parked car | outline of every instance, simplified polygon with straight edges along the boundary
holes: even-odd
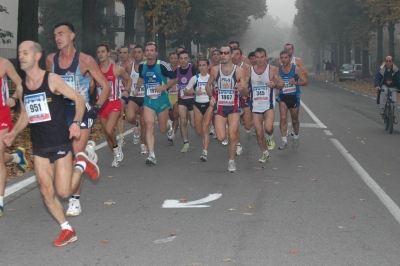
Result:
[[[340,82],[344,80],[351,80],[356,81],[362,77],[362,64],[356,64],[346,63],[341,66],[339,71],[338,73],[338,77]]]

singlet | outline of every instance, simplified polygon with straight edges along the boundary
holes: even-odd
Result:
[[[121,91],[121,94],[125,89],[124,85],[122,81],[122,79],[123,81],[122,76],[120,76],[118,80],[119,82],[118,86]],[[132,61],[130,61],[131,66],[132,65],[130,74],[131,73],[132,75],[132,69],[134,68],[133,64],[134,66],[134,62]],[[122,62],[118,62],[118,64],[117,65],[121,67],[122,67]],[[131,89],[131,91],[133,87],[132,85]],[[125,68],[124,69],[125,71]]]
[[[133,92],[136,89],[139,76],[139,74],[135,69],[134,64],[133,62],[130,78],[131,76],[132,82],[131,91],[130,96],[133,97],[139,97],[143,98],[145,94],[145,90],[144,83],[141,87],[138,92],[137,96],[134,95]]]
[[[154,64],[153,68],[149,68],[146,60],[143,64],[142,76],[144,81],[145,89],[145,97],[149,97],[151,99],[156,99],[160,96],[162,95],[166,95],[166,91],[159,92],[155,90],[156,85],[157,86],[162,86],[166,84],[167,82],[167,77],[164,76],[161,71],[161,60],[157,60],[155,66]]]
[[[293,56],[291,62],[292,64],[296,65],[296,57]]]
[[[176,85],[174,85],[166,91],[168,91],[168,94],[173,95],[178,95],[179,91],[179,86],[177,81],[175,84]],[[175,72],[176,73],[179,67],[173,71]],[[169,77],[168,80],[169,82]]]
[[[201,103],[205,103],[209,102],[209,97],[207,93],[205,88],[210,75],[208,74],[205,76],[201,76],[200,74],[196,74],[196,75],[192,77],[188,84],[187,88],[189,89],[189,88],[193,87],[195,92],[196,91],[200,90],[202,91],[201,95],[194,95],[194,98],[195,102]]]
[[[235,64],[232,71],[229,75],[224,75],[222,71],[222,65],[219,65],[219,70],[218,74],[216,78],[216,83],[218,88],[217,101],[218,106],[229,106],[240,107],[239,104],[240,104],[239,97],[239,92],[237,88],[235,86],[237,81],[236,78],[236,70],[237,66]]]
[[[273,104],[274,100],[274,90],[268,87],[266,83],[270,82],[270,66],[268,63],[266,68],[261,74],[257,74],[253,66],[251,66],[251,85],[250,96],[251,102],[250,106],[252,112],[261,113],[271,108],[271,104]]]
[[[282,66],[279,67],[279,74],[282,78],[284,82],[284,86],[279,92],[279,96],[280,94],[291,95],[295,95],[301,92],[300,90],[300,86],[293,85],[289,84],[290,77],[291,78],[292,78],[296,81],[298,81],[298,79],[295,73],[296,65],[293,65],[293,63],[291,69],[289,73],[285,74],[282,71]]]
[[[26,79],[24,79],[22,83],[23,91],[23,97],[22,99],[26,110],[29,124],[31,137],[34,149],[38,149],[55,147],[72,142],[69,138],[69,130],[65,110],[64,96],[55,94],[50,90],[48,82],[49,72],[46,71],[41,85],[37,89],[33,90],[28,89],[26,85]]]
[[[120,98],[121,92],[121,91],[118,86],[119,83],[117,78],[115,77],[114,70],[114,64],[110,64],[110,66],[107,72],[106,73],[102,72],[100,64],[99,67],[100,71],[101,71],[107,80],[111,88],[111,90],[110,94],[108,98],[109,101],[114,101]],[[100,84],[96,82],[97,99],[100,96],[102,92],[102,88]]]
[[[73,60],[71,64],[68,68],[64,69],[60,69],[58,62],[60,51],[59,51],[54,55],[53,63],[52,72],[61,76],[68,85],[84,97],[85,100],[88,104],[90,95],[89,89],[90,87],[90,77],[86,77],[82,75],[79,64],[79,60],[80,52],[76,50]],[[71,100],[65,97],[65,105],[72,105],[76,104]]]
[[[184,95],[184,92],[189,82],[193,75],[193,65],[191,64],[189,64],[186,74],[182,74],[180,70],[181,70],[181,67],[178,67],[177,70],[177,83],[179,87],[179,93],[178,97],[182,99],[190,99],[194,98],[194,96],[190,96]]]
[[[9,97],[9,91],[7,83],[7,79],[4,79],[0,77],[0,81],[1,97],[1,103],[0,108],[6,106],[6,101]]]

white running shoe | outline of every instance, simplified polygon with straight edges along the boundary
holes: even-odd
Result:
[[[82,211],[82,210],[79,199],[70,198],[69,200],[68,209],[66,213],[67,216],[78,216]]]
[[[293,139],[292,147],[295,151],[298,147],[299,145],[299,139]]]
[[[232,172],[236,172],[236,166],[235,162],[229,162],[228,165],[228,171],[232,173]]]
[[[238,155],[242,155],[243,154],[243,150],[241,145],[237,145],[236,155],[237,154]]]
[[[133,128],[133,142],[134,144],[138,144],[140,140],[141,134],[141,133],[140,129],[138,125],[135,125]]]
[[[97,164],[98,158],[98,157],[95,151],[96,143],[93,141],[89,140],[85,149],[87,152],[88,156],[92,162],[93,161],[96,165]]]
[[[174,129],[173,131],[172,121],[170,120],[168,120],[168,123],[170,127],[170,129],[167,133],[167,137],[170,144],[172,145],[174,140],[175,134]]]
[[[123,137],[120,136],[118,140],[118,147],[122,148],[125,144],[124,137],[122,136]]]
[[[281,145],[277,148],[280,150],[282,150],[286,148],[287,146],[287,142],[283,141],[282,141]]]
[[[141,154],[147,154],[148,153],[148,149],[146,145],[147,144],[141,144]]]
[[[226,138],[225,140],[221,142],[223,146],[224,144],[226,146],[229,142],[230,141]]]

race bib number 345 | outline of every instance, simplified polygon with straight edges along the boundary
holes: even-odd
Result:
[[[31,123],[38,123],[48,121],[52,120],[51,119],[50,113],[46,97],[46,95],[44,92],[40,93],[30,95],[26,95],[24,98],[24,103],[28,118],[30,124]]]

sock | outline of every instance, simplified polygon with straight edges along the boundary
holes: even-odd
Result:
[[[269,135],[270,134],[265,134],[267,135],[267,139],[270,140],[273,138],[273,134]]]
[[[117,145],[113,147],[113,150],[117,150],[118,149],[118,145]]]
[[[3,198],[5,197],[1,196],[0,197],[0,206],[3,206],[4,205]]]
[[[119,138],[121,139],[122,138],[123,139],[124,138],[123,134],[119,134]]]
[[[299,134],[295,135],[297,134],[294,134],[294,139],[298,139],[299,138]]]
[[[266,150],[263,152],[265,155],[269,155],[269,154],[268,150]]]
[[[238,141],[237,146],[241,146],[241,143],[239,142]]]
[[[141,147],[145,147],[145,144],[141,144]]]
[[[69,224],[67,220],[65,223],[64,221],[64,223],[60,225],[62,230],[66,230],[65,229],[72,231],[72,228]]]
[[[80,161],[75,164],[75,168],[79,169],[81,172],[82,174],[86,168],[86,162],[84,161]]]
[[[207,155],[207,150],[203,150],[203,154],[206,155]]]
[[[15,153],[11,154],[13,156],[13,158],[12,162],[15,163],[20,163],[21,162],[21,158]]]
[[[154,151],[150,151],[149,154],[149,156],[155,158],[155,154]]]
[[[282,137],[282,141],[287,143],[287,137]]]
[[[229,160],[229,162],[227,163],[229,163],[233,162],[234,164],[234,160]]]
[[[73,194],[72,193],[71,198],[79,200],[80,196],[81,195],[77,195]]]
[[[138,127],[139,125],[138,121],[136,119],[135,125],[134,123],[134,127]]]
[[[173,130],[173,128],[171,124],[170,127],[168,131],[168,134],[171,134]]]
[[[188,141],[184,141],[184,144],[188,144]]]

